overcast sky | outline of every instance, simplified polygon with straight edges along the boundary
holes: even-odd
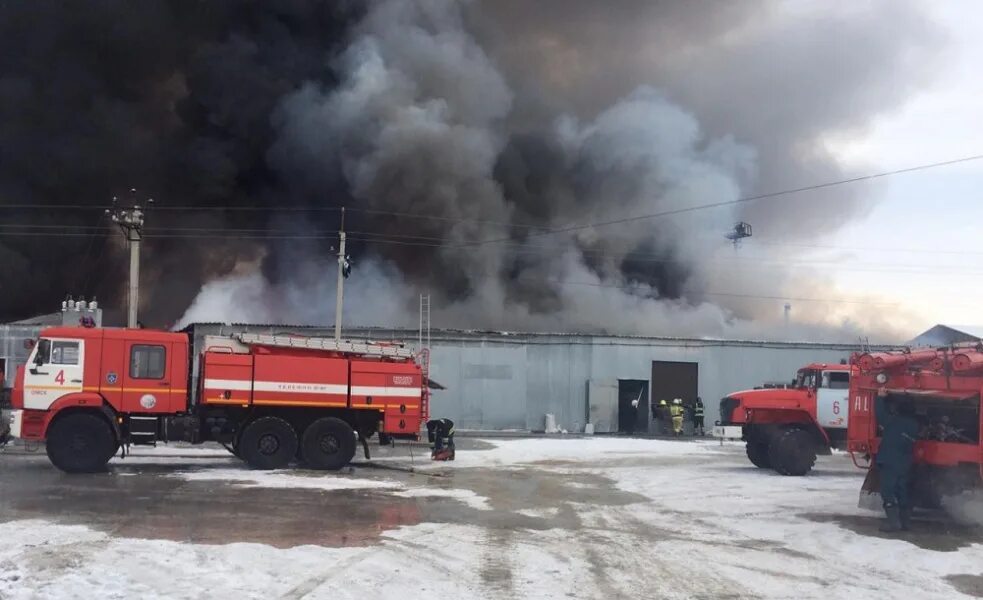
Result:
[[[935,323],[983,324],[979,299],[983,293],[983,160],[893,177],[868,185],[881,198],[872,212],[817,243],[831,248],[817,248],[812,254],[816,261],[830,261],[813,267],[831,274],[839,295],[900,304],[897,309],[913,327],[928,327]],[[951,33],[951,47],[941,73],[929,89],[912,97],[903,109],[878,117],[869,130],[851,139],[829,140],[829,145],[845,165],[868,173],[983,154],[983,119],[980,112],[983,99],[983,4],[970,0],[930,3],[939,20]]]

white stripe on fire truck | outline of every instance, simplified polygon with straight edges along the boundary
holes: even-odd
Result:
[[[237,380],[205,379],[204,388],[213,390],[248,391],[294,393],[343,395],[348,393],[348,386],[341,384],[329,384],[294,382],[282,382]],[[351,391],[353,395],[362,396],[395,397],[410,397],[417,398],[421,396],[422,392],[420,388],[391,388],[379,386],[352,386]]]
[[[421,397],[421,392],[420,388],[392,388],[372,386],[352,386],[352,394],[359,396],[399,397]]]
[[[348,386],[341,384],[331,384],[300,382],[261,381],[237,380],[205,379],[205,389],[237,391],[275,392],[290,393],[303,393],[345,395],[348,391]]]

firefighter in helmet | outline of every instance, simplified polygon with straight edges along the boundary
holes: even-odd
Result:
[[[437,460],[441,461],[454,460],[455,456],[454,433],[454,423],[449,419],[443,418],[430,420],[427,423],[428,437],[432,451],[431,456],[432,460]]]
[[[882,437],[875,460],[880,476],[883,505],[887,519],[880,529],[884,532],[892,532],[909,529],[910,525],[911,508],[909,496],[909,483],[913,460],[914,444],[918,436],[919,426],[911,403],[894,401],[889,402],[887,391],[881,388],[875,401],[875,414],[877,422],[882,430]]]
[[[658,421],[658,433],[662,435],[667,434],[667,423],[669,419],[669,408],[666,399],[661,399],[657,408],[656,414],[656,418]]]
[[[673,434],[678,437],[682,434],[683,428],[684,409],[682,405],[682,400],[679,398],[675,398],[670,409],[670,413],[672,422]]]
[[[704,405],[701,398],[697,397],[692,410],[693,430],[693,436],[699,435],[701,436],[705,435],[704,426]]]

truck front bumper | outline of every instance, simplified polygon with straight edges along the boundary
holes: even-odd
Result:
[[[743,426],[726,426],[718,425],[713,427],[712,433],[713,437],[724,439],[742,439],[743,435]]]
[[[14,438],[20,438],[22,434],[23,422],[23,410],[12,410],[10,416],[10,435]]]

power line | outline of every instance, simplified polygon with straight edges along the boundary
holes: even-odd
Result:
[[[745,294],[724,292],[701,291],[699,294],[710,296],[765,300],[775,300],[795,302],[806,302],[852,304],[890,306],[898,306],[900,303],[877,302],[861,300],[816,298],[785,296]],[[518,278],[518,281],[526,281],[540,283],[567,285],[617,289],[633,291],[638,289],[640,285],[625,285],[607,284],[594,282],[562,281],[547,279]],[[667,298],[657,298],[661,300],[670,300]]]
[[[950,275],[983,275],[982,270],[964,269],[964,265],[922,265],[906,263],[849,263],[845,266],[835,261],[810,260],[790,261],[754,258],[677,259],[667,258],[655,253],[636,253],[614,254],[603,250],[577,249],[578,253],[598,258],[611,257],[624,261],[659,264],[707,265],[731,269],[754,269],[804,267],[828,267],[832,271],[840,271]],[[211,241],[333,241],[337,239],[336,234],[301,234],[282,232],[272,232],[264,235],[244,234],[225,234],[220,230],[207,230],[219,233],[169,233],[145,234],[143,239],[161,239]],[[380,234],[373,234],[369,237],[353,235],[350,240],[376,244],[429,248],[455,248],[453,244],[432,243],[391,239]],[[22,237],[87,237],[94,234],[88,231],[78,232],[69,231],[8,232],[0,231],[0,235]],[[505,250],[512,254],[539,255],[546,251],[563,249],[558,246],[511,244]],[[403,236],[403,237],[439,240],[422,236]]]
[[[759,239],[754,239],[753,244],[781,247],[789,247],[813,249],[842,250],[846,251],[869,252],[881,252],[902,253],[925,254],[966,255],[983,255],[983,251],[963,250],[948,250],[917,248],[895,248],[873,247],[857,247],[830,245],[812,244],[803,244],[763,241]]]
[[[983,159],[983,153],[950,160],[924,164],[788,189],[718,202],[605,221],[569,226],[557,229],[550,229],[544,225],[477,219],[446,217],[441,215],[415,213],[364,208],[346,207],[347,211],[410,218],[436,220],[455,223],[482,223],[514,228],[540,229],[546,230],[534,235],[548,235],[679,214],[790,195],[892,176],[959,164]],[[166,211],[208,211],[293,213],[316,212],[340,212],[343,207],[327,206],[278,206],[234,205],[230,206],[210,205],[190,205],[178,206],[156,205],[151,209],[155,212]],[[110,205],[58,204],[0,204],[0,210],[104,210],[114,208]],[[464,245],[495,243],[504,240],[484,240]]]
[[[687,213],[796,194],[808,191],[812,191],[897,175],[968,162],[983,159],[983,154],[980,154],[956,159],[870,174],[850,178],[739,198],[733,200],[723,201],[635,216],[599,222],[569,226],[529,235],[529,237],[571,232],[650,219]],[[512,238],[499,238],[461,244],[461,246],[473,246],[510,241]]]

